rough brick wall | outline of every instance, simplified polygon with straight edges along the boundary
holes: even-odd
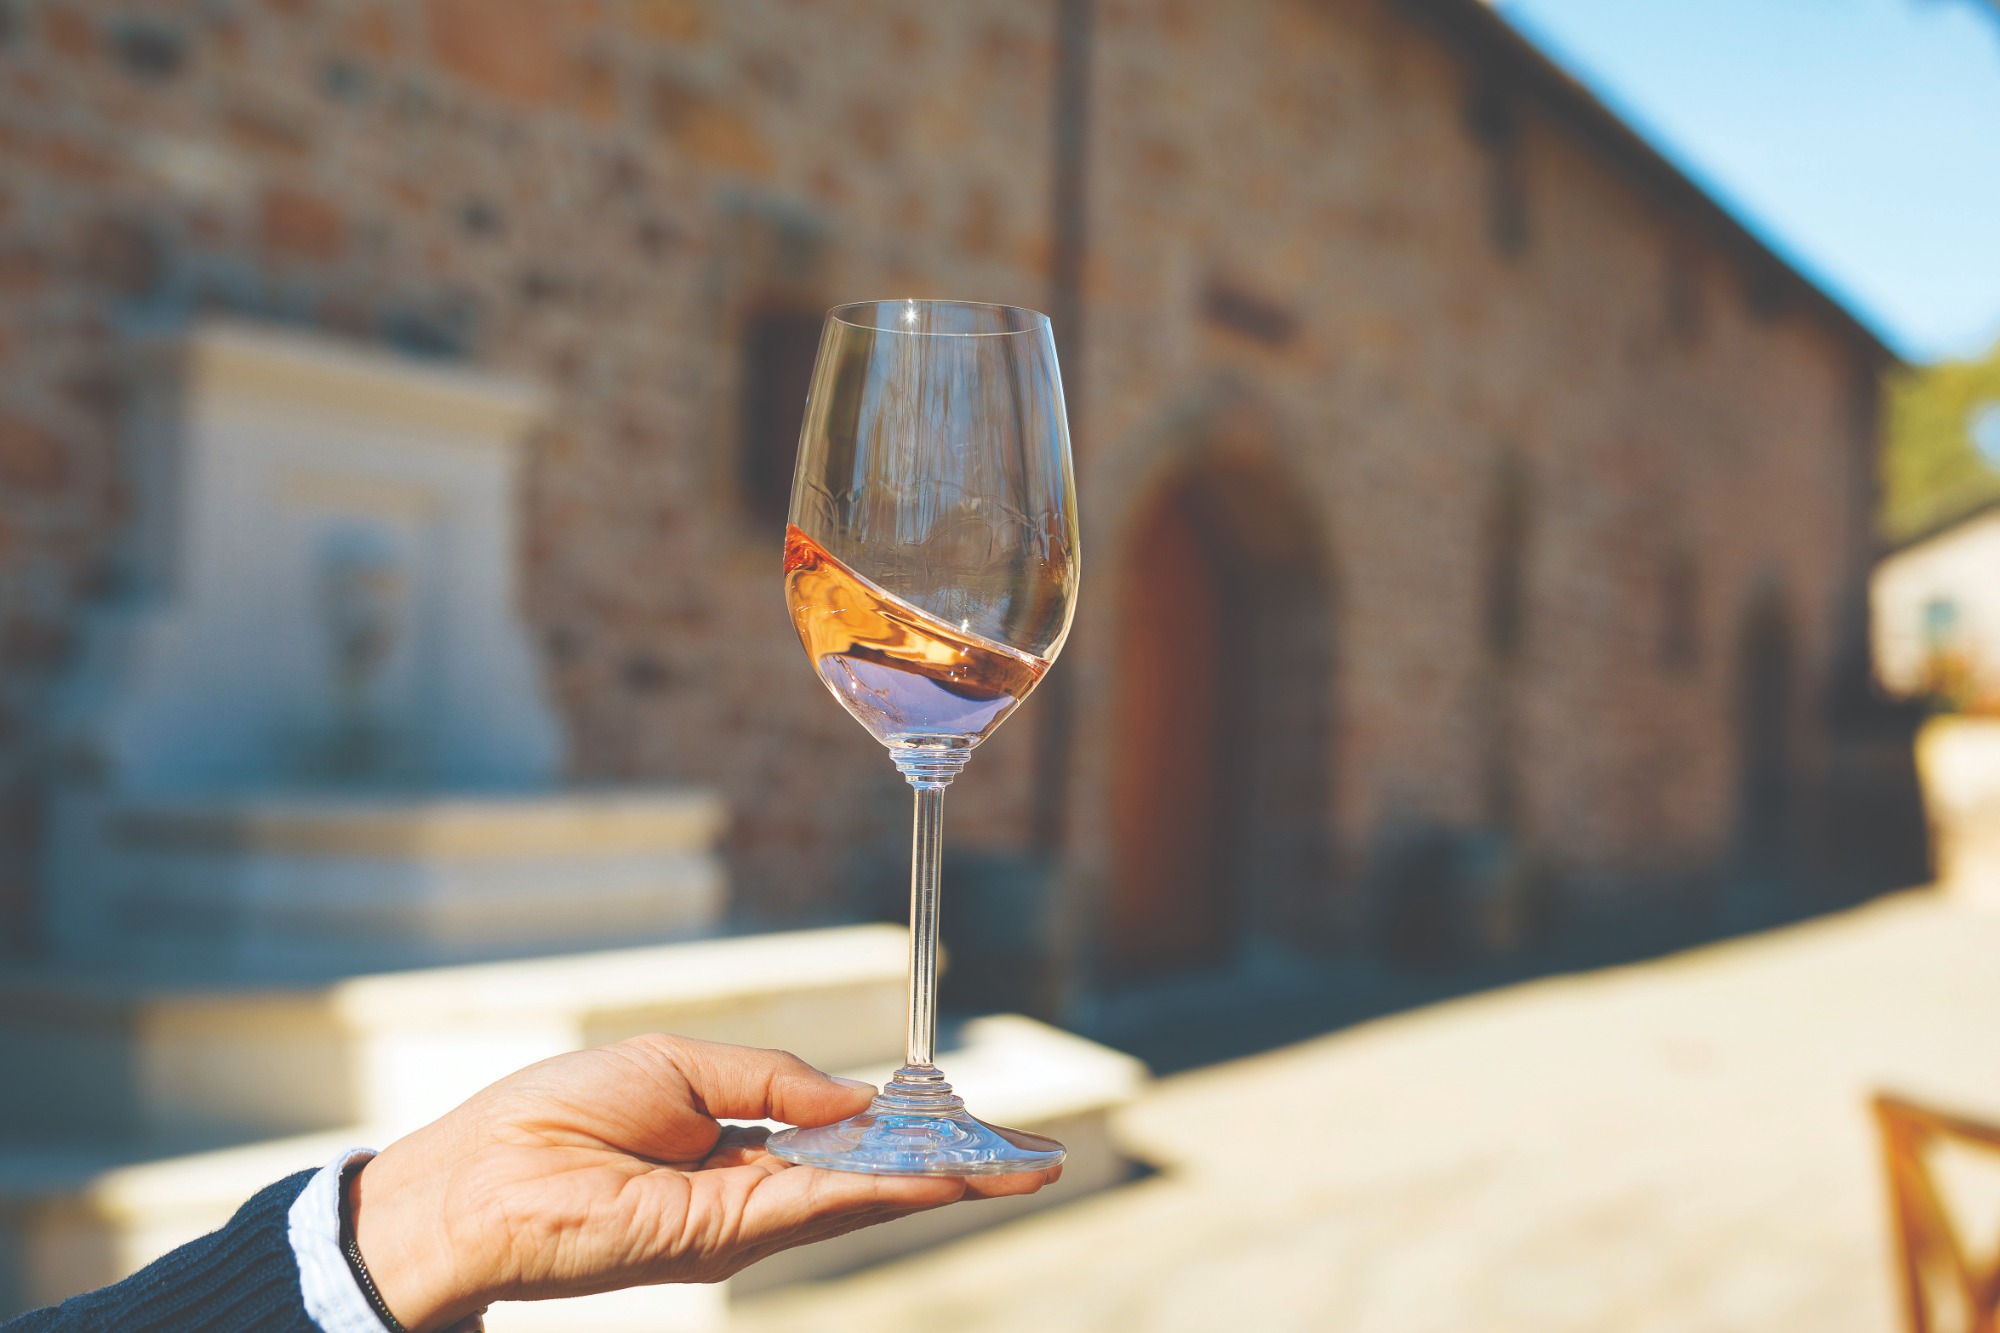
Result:
[[[117,459],[118,339],[218,309],[311,324],[425,353],[460,355],[552,384],[561,410],[535,452],[526,491],[530,604],[582,778],[696,780],[726,789],[738,813],[731,850],[750,917],[841,913],[857,858],[892,857],[903,816],[891,768],[813,680],[784,618],[778,588],[779,530],[746,514],[735,497],[740,327],[748,310],[775,298],[821,307],[856,294],[955,292],[1036,305],[1044,300],[1050,12],[1036,3],[700,3],[695,0],[440,0],[403,4],[307,0],[150,6],[56,0],[10,5],[0,51],[0,291],[0,651],[5,651],[0,787],[27,792],[38,764],[35,726],[126,507]],[[1019,839],[1025,735],[999,741],[953,812],[968,840]],[[6,806],[10,848],[34,818]]]
[[[582,778],[688,780],[720,787],[736,811],[729,852],[745,921],[802,920],[852,911],[900,874],[905,806],[888,765],[810,676],[779,606],[777,532],[738,498],[743,326],[756,309],[894,294],[959,295],[1046,307],[1050,296],[1055,0],[251,0],[12,0],[0,9],[0,893],[19,916],[27,885],[41,719],[88,602],[117,577],[114,540],[129,506],[118,451],[120,340],[216,309],[321,327],[423,354],[460,356],[549,383],[561,407],[531,458],[525,505],[529,605]],[[1077,706],[1073,861],[1085,882],[1099,873],[1120,548],[1140,503],[1192,450],[1237,449],[1305,499],[1332,577],[1333,828],[1349,866],[1383,820],[1490,821],[1488,771],[1503,764],[1527,835],[1580,876],[1608,882],[1714,858],[1729,837],[1736,624],[1760,579],[1780,580],[1800,649],[1802,729],[1827,683],[1850,573],[1856,349],[1808,313],[1751,309],[1755,274],[1530,105],[1503,154],[1468,126],[1468,66],[1384,0],[1100,0],[1091,57],[1087,344],[1062,348],[1088,387],[1079,404],[1090,578],[1069,656]],[[1506,455],[1531,479],[1519,661],[1496,673],[1480,626],[1491,482]],[[985,749],[950,801],[954,846],[1013,847],[1027,839],[1035,743],[1032,710]],[[1695,567],[1695,650],[1683,666],[1659,660],[1660,572],[1673,559]]]

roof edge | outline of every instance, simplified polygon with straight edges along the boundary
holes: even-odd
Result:
[[[1803,272],[1758,232],[1691,177],[1583,83],[1482,0],[1390,0],[1393,6],[1441,30],[1446,39],[1513,75],[1586,138],[1635,171],[1646,185],[1665,192],[1671,199],[1720,232],[1724,241],[1747,252],[1752,261],[1771,266],[1788,286],[1795,288],[1813,310],[1860,343],[1885,366],[1903,364],[1903,359],[1875,328]]]

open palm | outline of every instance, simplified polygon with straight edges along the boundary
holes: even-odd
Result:
[[[872,1089],[831,1078],[787,1053],[662,1036],[649,1036],[543,1061],[491,1086],[448,1115],[391,1146],[354,1179],[357,1238],[380,1288],[401,1322],[413,1330],[441,1327],[495,1299],[536,1299],[652,1283],[716,1281],[781,1250],[961,1199],[1033,1192],[1056,1179],[1061,1170],[974,1179],[861,1175],[788,1165],[763,1151],[763,1129],[721,1126],[720,1119],[772,1119],[805,1126],[831,1123],[864,1109]]]

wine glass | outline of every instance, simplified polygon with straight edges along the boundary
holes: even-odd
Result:
[[[882,744],[915,791],[907,1059],[865,1112],[835,1125],[782,1130],[769,1139],[769,1152],[789,1162],[881,1174],[979,1175],[1044,1169],[1062,1162],[1066,1150],[1053,1140],[973,1119],[935,1064],[942,793],[978,746],[1031,692],[1059,651],[1071,623],[1079,572],[1074,482],[1056,354],[1048,317],[1023,308],[955,301],[883,301],[843,305],[830,312],[823,329],[801,434],[785,546],[785,588],[794,624],[822,682]]]

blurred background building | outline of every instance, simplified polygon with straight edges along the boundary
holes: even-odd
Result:
[[[320,1142],[219,1146],[412,1122],[520,1059],[653,1026],[791,1046],[833,1068],[890,1060],[901,977],[893,931],[905,901],[907,796],[891,765],[813,680],[780,603],[779,552],[799,419],[824,310],[848,299],[939,295],[1029,305],[1054,316],[1076,445],[1089,576],[1062,664],[951,791],[946,928],[955,1005],[1056,1019],[1171,1065],[1274,1043],[1408,994],[1382,978],[1422,972],[1434,989],[1642,952],[1839,907],[1928,877],[1912,745],[1919,700],[1988,698],[1960,649],[1990,635],[1993,473],[1964,468],[2000,392],[1987,366],[1891,380],[1897,446],[1880,503],[1885,343],[1478,0],[420,0],[0,0],[0,945],[0,1059],[43,1075],[0,1094],[0,1129],[99,1147],[0,1160],[0,1297],[85,1285],[162,1246]],[[1132,1061],[1021,1018],[967,1026],[954,1074],[996,1117],[1055,1127],[1080,1146],[1079,1189],[1118,1178],[1104,1116],[1139,1085]],[[1932,408],[1950,445],[1905,448]],[[1896,554],[1870,592],[1884,522]]]
[[[519,464],[518,601],[576,781],[695,781],[726,800],[730,920],[746,927],[895,913],[904,810],[894,775],[798,662],[773,574],[800,403],[823,309],[857,295],[950,293],[1052,310],[1072,396],[1092,579],[1062,671],[953,792],[952,847],[1067,987],[1217,967],[1260,939],[1314,947],[1373,935],[1414,956],[1487,948],[1642,897],[1713,900],[1748,867],[1853,867],[1826,847],[1855,797],[1842,726],[1864,695],[1880,344],[1477,3],[868,6],[435,0],[422,4],[19,4],[7,10],[4,494],[5,896],[12,947],[46,948],[59,912],[43,875],[51,774],[102,758],[66,751],[51,723],[92,615],[136,591],[129,536],[147,484],[131,346],[218,315],[503,374],[548,396]],[[1855,893],[1919,873],[1902,864],[1816,878],[1820,893]]]
[[[1881,528],[1886,550],[1874,582],[1875,649],[1880,679],[1897,695],[1933,698],[1952,711],[2000,712],[2000,525],[2000,348],[1983,358],[1951,360],[1903,373],[1893,380]]]

